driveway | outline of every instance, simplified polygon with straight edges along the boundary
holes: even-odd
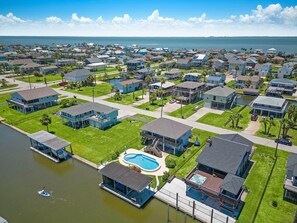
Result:
[[[219,110],[208,108],[203,107],[203,108],[200,109],[195,113],[191,116],[186,119],[187,120],[195,122],[196,121],[202,117],[206,114],[208,113],[212,113],[219,114],[219,115],[223,113],[224,112],[223,110]]]

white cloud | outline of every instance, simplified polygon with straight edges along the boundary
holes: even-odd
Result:
[[[119,17],[117,16],[112,19],[112,22],[115,23],[128,23],[132,21],[132,17],[129,16],[129,14],[124,14],[123,17]]]
[[[13,15],[14,14],[10,12],[10,14],[9,12],[6,16],[4,15],[0,15],[0,23],[7,24],[21,23],[25,22],[25,20],[21,20],[23,19],[17,17]]]
[[[278,3],[276,4],[271,4],[264,8],[260,5],[257,6],[256,10],[253,10],[251,14],[247,14],[241,15],[239,17],[239,21],[245,23],[264,23],[285,24],[297,24],[297,6],[293,7],[288,7],[282,8],[282,6]]]
[[[165,17],[167,18],[165,18],[161,16],[160,15],[158,10],[154,10],[151,15],[147,17],[147,21],[150,22],[161,22],[159,21],[164,22],[162,21],[168,22],[172,22],[176,19],[172,18]]]
[[[46,22],[51,23],[61,23],[62,21],[63,20],[58,17],[54,16],[51,16],[46,18]]]
[[[71,19],[72,17],[72,21],[74,22],[81,23],[89,23],[93,22],[93,20],[89,18],[81,16],[80,18],[77,14],[78,13],[73,13]]]
[[[101,16],[99,16],[96,20],[96,22],[100,23],[104,23],[103,17]]]
[[[226,19],[206,19],[206,13],[202,13],[204,14],[200,14],[202,15],[198,17],[192,17],[188,19],[188,22],[201,23],[209,24],[216,23],[232,23],[236,18],[237,17],[233,15]]]

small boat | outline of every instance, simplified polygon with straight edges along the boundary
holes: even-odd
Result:
[[[51,196],[50,193],[43,190],[39,191],[38,190],[38,194],[44,197],[50,197]]]

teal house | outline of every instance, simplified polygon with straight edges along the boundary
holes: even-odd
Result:
[[[129,80],[122,81],[117,85],[115,85],[116,89],[120,91],[123,94],[125,94],[133,92],[137,90],[140,90],[142,87],[142,82],[141,80],[133,79],[127,79]]]
[[[118,123],[118,109],[97,103],[87,102],[61,110],[60,115],[63,120],[63,123],[72,127],[76,129],[83,128],[88,126],[92,126],[96,128],[104,130]]]

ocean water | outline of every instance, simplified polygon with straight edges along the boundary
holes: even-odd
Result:
[[[273,47],[280,51],[283,51],[291,53],[297,53],[297,37],[53,37],[49,36],[45,37],[15,36],[0,36],[0,44],[8,45],[9,44],[36,44],[47,45],[55,43],[56,44],[74,44],[86,42],[90,42],[102,45],[115,44],[126,46],[130,46],[133,44],[137,44],[138,46],[151,48],[162,47],[166,47],[172,50],[184,48],[189,49],[208,49],[213,48],[220,49],[224,48],[228,50],[245,48],[249,50],[251,49],[261,49],[266,50]]]

